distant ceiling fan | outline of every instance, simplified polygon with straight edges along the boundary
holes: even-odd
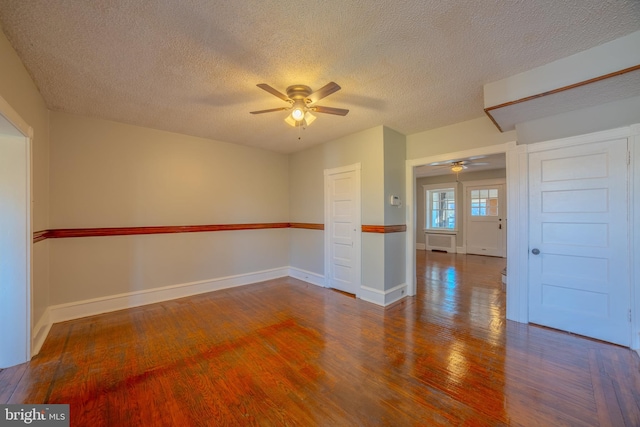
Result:
[[[311,124],[317,118],[311,112],[331,114],[335,115],[346,116],[349,110],[315,105],[316,102],[341,89],[339,85],[334,82],[331,82],[314,92],[310,87],[303,85],[293,85],[286,88],[286,95],[282,93],[265,83],[256,85],[262,89],[289,103],[288,107],[275,108],[249,112],[252,114],[258,114],[288,110],[292,110],[285,120],[290,126],[306,126]]]
[[[450,168],[451,171],[457,173],[463,170],[467,169],[471,166],[489,165],[489,163],[483,162],[474,162],[471,160],[481,159],[487,156],[475,156],[477,157],[472,157],[466,160],[454,160],[439,162],[431,163],[426,166],[440,166],[443,168]]]

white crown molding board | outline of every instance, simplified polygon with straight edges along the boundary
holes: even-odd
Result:
[[[283,267],[257,272],[168,286],[154,289],[114,295],[69,303],[57,305],[49,307],[51,323],[55,323],[139,306],[156,303],[218,290],[241,286],[287,276],[289,272],[287,267]]]
[[[320,287],[324,287],[325,279],[323,275],[322,275],[305,270],[293,267],[289,267],[289,276],[294,278]]]

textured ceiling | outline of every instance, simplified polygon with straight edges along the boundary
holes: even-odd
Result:
[[[0,0],[0,25],[34,79],[50,109],[69,112],[289,153],[381,124],[409,134],[483,116],[483,85],[610,41],[640,29],[640,0],[472,0],[318,1],[224,1],[196,0],[154,1]],[[319,105],[351,109],[346,117],[318,114],[318,119],[298,136],[298,130],[284,124],[285,111],[251,116],[249,111],[286,106],[284,102],[255,86],[265,82],[283,92],[289,85],[304,84],[316,89],[331,81],[341,84],[342,90],[322,100]]]

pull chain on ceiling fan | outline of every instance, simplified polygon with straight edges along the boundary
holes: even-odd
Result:
[[[341,89],[339,85],[334,82],[331,82],[314,92],[308,86],[302,85],[295,85],[289,86],[286,90],[286,95],[282,93],[265,83],[258,84],[257,86],[277,97],[290,104],[288,107],[275,108],[249,112],[252,114],[260,114],[279,111],[291,110],[291,113],[285,118],[285,122],[294,127],[307,126],[311,124],[316,118],[311,112],[346,116],[349,110],[337,108],[314,105],[319,100]]]

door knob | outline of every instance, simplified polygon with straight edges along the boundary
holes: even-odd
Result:
[[[532,254],[537,255],[540,253],[540,250],[536,248],[535,248],[531,250]]]

